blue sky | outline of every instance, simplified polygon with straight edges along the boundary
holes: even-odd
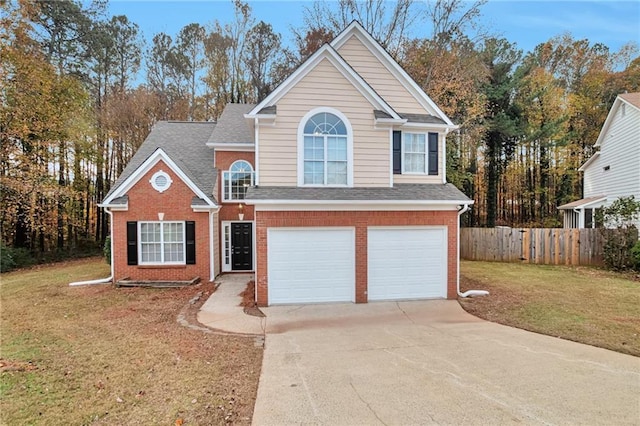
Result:
[[[615,51],[630,41],[640,42],[640,1],[589,1],[579,0],[567,1],[539,0],[533,1],[511,0],[491,0],[482,7],[482,15],[479,23],[493,34],[500,35],[517,44],[519,48],[527,51],[554,36],[569,32],[576,38],[587,38],[593,43],[598,42],[603,43]],[[144,37],[148,40],[161,31],[173,36],[185,25],[194,22],[205,24],[218,20],[224,23],[232,20],[233,7],[230,0],[173,1],[169,0],[110,0],[109,12],[114,15],[123,14],[141,27]],[[297,1],[250,1],[254,17],[273,25],[275,31],[281,33],[286,43],[290,38],[290,26],[298,27],[302,24],[303,6],[312,3]],[[420,28],[416,28],[416,35],[420,35]],[[425,35],[430,32],[425,28]]]

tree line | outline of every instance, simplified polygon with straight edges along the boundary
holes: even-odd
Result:
[[[403,0],[394,3],[381,0],[316,2],[306,6],[300,27],[292,28],[288,45],[269,23],[255,20],[249,3],[233,0],[234,15],[228,22],[192,23],[182,28],[175,36],[160,32],[145,40],[138,25],[123,15],[108,17],[106,0],[88,3],[76,0],[0,2],[0,213],[2,243],[8,247],[24,248],[39,258],[51,253],[72,253],[100,246],[109,233],[107,215],[97,206],[157,120],[216,120],[228,102],[253,103],[262,99],[312,53],[357,18],[461,129],[448,136],[447,177],[475,201],[466,225],[559,226],[556,206],[580,197],[582,188],[578,168],[592,153],[594,141],[617,93],[640,90],[640,59],[637,45],[629,44],[614,53],[605,45],[561,34],[525,53],[507,40],[475,27],[486,1],[440,0],[425,3]]]

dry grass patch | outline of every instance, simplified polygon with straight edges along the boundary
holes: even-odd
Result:
[[[630,276],[587,267],[573,267],[464,261],[461,267],[461,287],[463,292],[469,289],[485,289],[491,292],[489,296],[470,299],[460,299],[463,308],[473,314],[491,321],[609,349],[624,353],[640,356],[640,282]]]
[[[263,352],[251,338],[210,334],[182,327],[176,321],[177,314],[197,292],[204,292],[201,302],[192,307],[196,310],[213,290],[212,283],[177,289],[115,288],[109,285],[69,288],[67,282],[108,276],[108,265],[97,258],[3,274],[1,286],[2,371],[0,377],[0,424],[146,424],[212,424],[229,423],[250,424],[252,415]]]

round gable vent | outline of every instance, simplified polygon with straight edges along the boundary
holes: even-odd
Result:
[[[168,189],[172,185],[172,180],[168,174],[161,170],[160,170],[151,177],[150,182],[153,188],[157,191],[161,193]]]

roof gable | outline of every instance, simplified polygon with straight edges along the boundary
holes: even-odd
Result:
[[[208,206],[217,206],[184,172],[161,148],[157,148],[155,152],[150,156],[125,179],[121,182],[115,190],[111,191],[107,197],[103,201],[102,205],[117,204],[116,200],[126,196],[127,192],[134,186],[157,164],[161,161],[177,176],[182,180],[197,197],[203,200]]]
[[[617,113],[622,104],[629,105],[630,107],[640,111],[640,93],[627,93],[625,94],[621,94],[617,96],[610,110],[604,123],[594,146],[599,147],[601,146],[608,132],[609,128],[617,116]]]
[[[356,37],[378,60],[405,88],[426,111],[435,116],[441,119],[449,126],[454,126],[450,119],[444,113],[391,56],[362,26],[359,22],[354,21],[331,42],[331,46],[338,50],[349,41],[352,37]]]
[[[325,59],[334,66],[363,96],[375,109],[382,110],[394,119],[400,119],[395,110],[378,94],[371,87],[337,52],[331,45],[325,44],[309,58],[293,73],[261,102],[248,113],[246,117],[255,117],[263,109],[274,105],[290,90],[295,86],[312,70]]]
[[[160,121],[155,124],[150,133],[131,159],[104,199],[103,204],[125,193],[121,188],[133,174],[137,174],[142,166],[160,149],[165,157],[180,171],[179,176],[183,176],[201,192],[209,202],[213,202],[213,196],[217,177],[217,173],[213,170],[214,158],[214,151],[205,145],[216,125],[210,122],[172,122]]]

